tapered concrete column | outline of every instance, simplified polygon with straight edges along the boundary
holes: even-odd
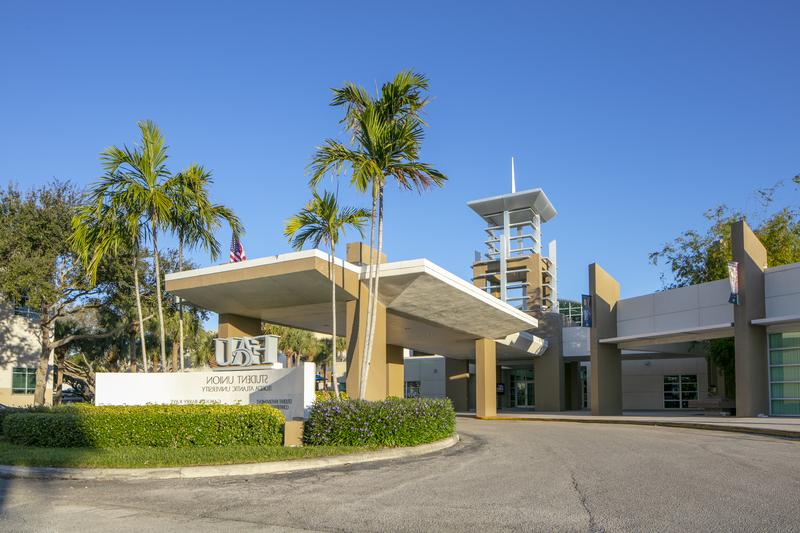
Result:
[[[395,345],[386,345],[386,393],[388,397],[394,397],[403,398],[405,393],[404,388],[404,371],[403,348]]]
[[[346,335],[348,340],[346,385],[349,398],[354,398],[358,396],[361,377],[361,365],[366,334],[368,293],[367,286],[364,282],[360,282],[359,299],[346,302]],[[378,301],[377,308],[375,330],[371,361],[368,374],[366,396],[366,400],[378,400],[387,398],[387,356],[386,333],[386,313],[385,306]]]
[[[566,401],[562,341],[562,316],[557,313],[545,313],[538,316],[539,324],[538,335],[548,339],[548,348],[541,356],[533,358],[535,389],[535,406],[537,411],[551,411],[556,412],[564,410]]]
[[[764,326],[752,326],[751,320],[765,317],[765,281],[764,271],[767,266],[767,253],[765,248],[747,224],[742,220],[731,225],[731,236],[733,260],[738,262],[739,286],[739,305],[734,306],[735,346],[736,415],[742,417],[751,417],[769,413],[769,390],[767,336]]]
[[[591,411],[593,415],[622,415],[621,353],[616,345],[599,343],[600,339],[617,337],[617,318],[616,307],[620,297],[620,284],[597,264],[593,263],[589,267],[589,285],[591,300],[592,325],[590,331],[591,393]]]
[[[261,320],[253,318],[230,314],[219,314],[218,333],[219,338],[244,337],[263,335]]]
[[[489,417],[496,416],[496,345],[494,339],[484,339],[475,340],[476,362],[475,366],[476,370],[477,392],[476,401],[476,414],[478,418]]]

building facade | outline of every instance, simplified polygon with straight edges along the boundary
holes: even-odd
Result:
[[[39,340],[38,313],[28,307],[0,302],[0,346],[2,350],[0,357],[0,405],[15,407],[33,405],[36,382],[36,371],[41,345]],[[52,402],[52,355],[51,357],[45,399],[47,404]]]
[[[486,223],[486,253],[477,254],[472,267],[474,285],[538,319],[538,326],[526,332],[545,341],[542,349],[497,362],[497,408],[548,411],[590,410],[595,414],[621,414],[625,411],[736,413],[740,416],[800,416],[800,263],[769,268],[765,249],[744,221],[733,225],[732,232],[739,287],[739,304],[728,303],[731,291],[729,279],[623,299],[619,298],[620,284],[595,263],[589,267],[588,307],[576,300],[558,300],[555,243],[550,244],[548,258],[542,254],[542,225],[557,213],[541,189],[535,189],[475,201],[468,204]],[[709,359],[707,340],[733,338],[736,350],[736,383],[725,383],[724,372]],[[465,387],[457,388],[446,383],[430,387],[439,391],[443,385],[458,409],[473,410],[473,365],[467,365]],[[425,373],[417,367],[438,364],[453,365],[445,355],[443,364],[428,358],[414,363],[415,373]]]

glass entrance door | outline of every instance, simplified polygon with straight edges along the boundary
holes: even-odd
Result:
[[[512,389],[513,393],[512,400],[512,407],[525,407],[532,408],[535,404],[535,391],[533,375],[533,371],[523,370],[514,370],[511,375]]]

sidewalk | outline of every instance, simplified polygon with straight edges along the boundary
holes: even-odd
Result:
[[[715,416],[663,414],[659,412],[647,413],[626,413],[621,416],[593,416],[587,411],[541,412],[507,412],[500,412],[490,420],[593,423],[647,425],[714,430],[767,435],[787,438],[800,439],[800,418],[780,417],[756,418],[744,418]],[[460,416],[475,416],[474,412],[469,413],[459,413]]]

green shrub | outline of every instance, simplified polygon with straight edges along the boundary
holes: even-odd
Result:
[[[360,400],[322,400],[314,403],[304,430],[304,443],[311,445],[385,446],[411,446],[431,442],[445,438],[453,434],[455,430],[455,413],[450,399],[410,399],[390,398],[385,400],[372,402]]]
[[[0,428],[2,428],[3,421],[7,415],[15,413],[45,412],[50,412],[53,410],[59,408],[55,408],[48,406],[31,406],[27,407],[6,407],[0,408]]]
[[[316,401],[320,401],[332,399],[335,399],[334,391],[321,391],[317,390],[315,393],[315,397]],[[339,391],[339,399],[344,400],[348,399],[347,393],[343,391]]]
[[[281,445],[285,418],[280,411],[268,405],[148,405],[144,406],[70,406],[43,412],[9,413],[3,422],[3,434],[8,441],[15,444],[48,447],[85,447],[108,448],[128,446],[161,447],[221,446],[236,445]]]

